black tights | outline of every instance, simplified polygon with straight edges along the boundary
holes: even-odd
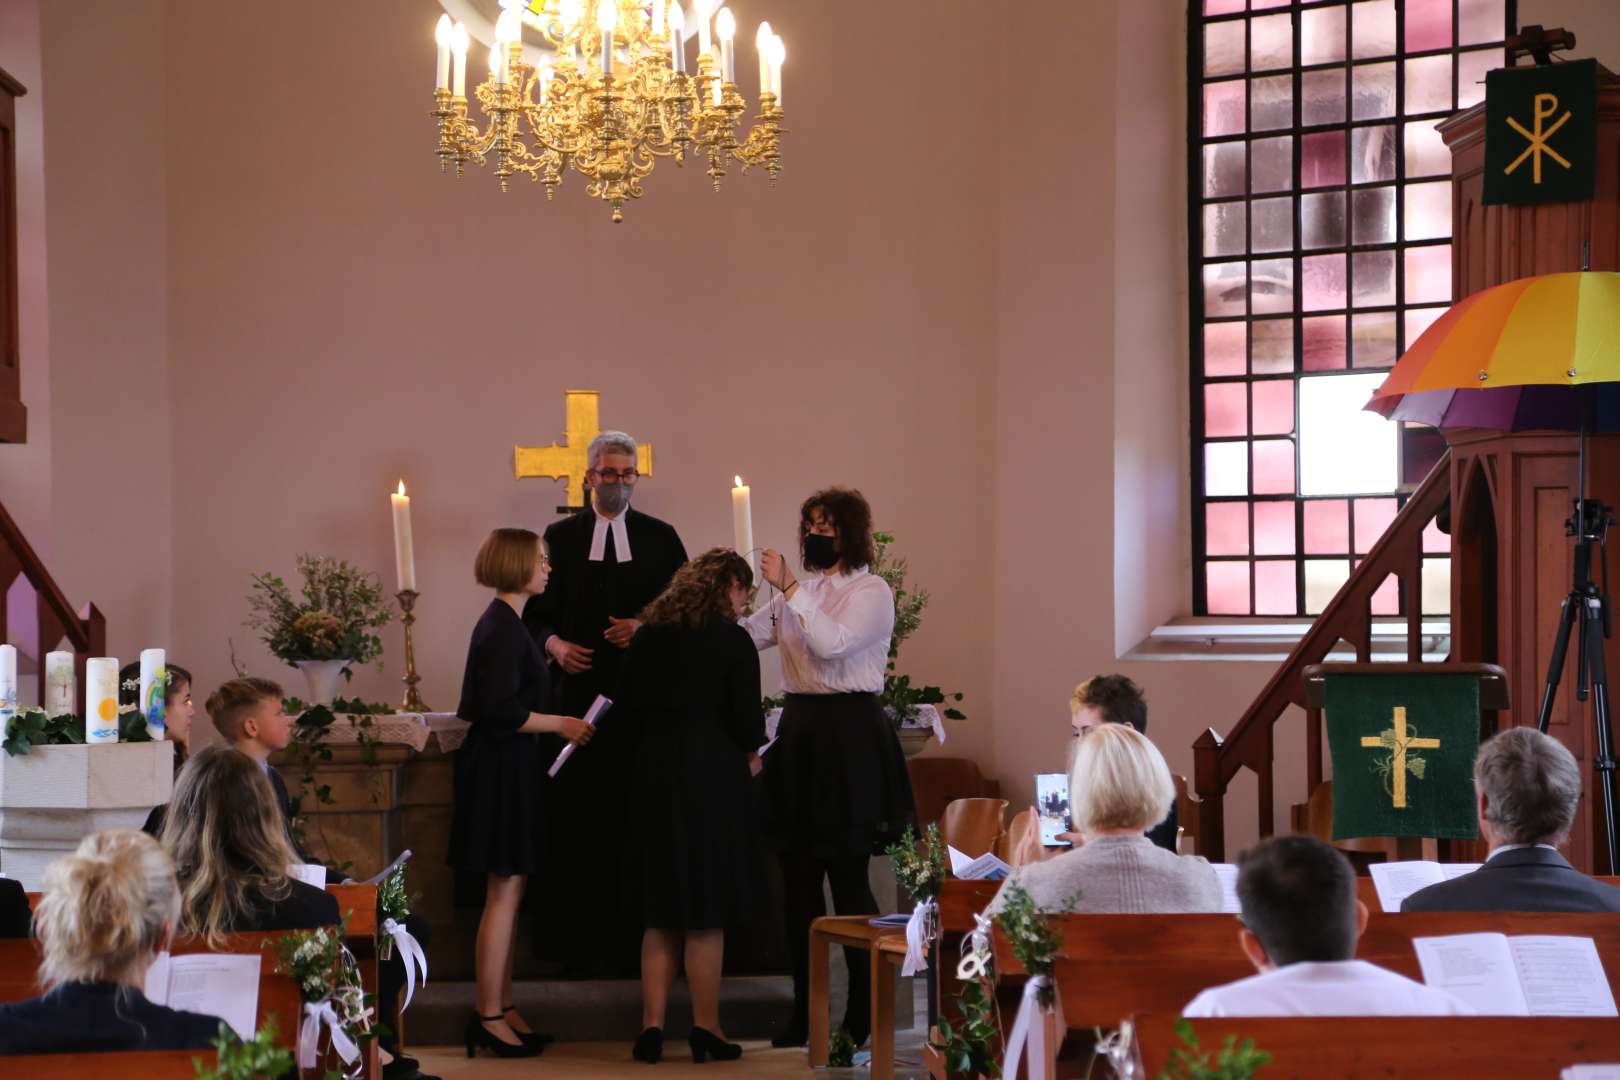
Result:
[[[836,915],[877,915],[877,905],[867,880],[868,855],[827,860],[801,851],[784,851],[780,854],[784,885],[786,936],[792,964],[794,999],[793,1024],[802,1029],[808,1025],[809,928],[813,920],[826,914],[822,885],[824,877],[829,881]],[[846,947],[844,951],[849,980],[846,1026],[857,1032],[865,1032],[870,1014],[869,954],[864,950]]]

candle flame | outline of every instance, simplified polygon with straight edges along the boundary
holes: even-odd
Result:
[[[735,486],[740,489],[744,486],[743,482],[739,474],[734,477],[735,482]]]
[[[397,494],[401,496],[406,495],[406,488],[403,479],[398,482]]]

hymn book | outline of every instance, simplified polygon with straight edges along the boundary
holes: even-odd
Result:
[[[225,1021],[244,1040],[252,1039],[255,1034],[261,959],[257,954],[198,953],[175,956],[162,952],[147,971],[143,992],[152,1003],[217,1017]]]
[[[1554,1017],[1620,1017],[1607,977],[1592,937],[1474,933],[1412,940],[1427,985],[1450,993],[1475,1009],[1481,1015]]]
[[[1220,885],[1222,905],[1220,909],[1222,913],[1241,913],[1241,906],[1237,890],[1237,882],[1239,869],[1236,864],[1210,864],[1215,871]]]
[[[1372,863],[1369,869],[1383,912],[1398,913],[1406,897],[1426,887],[1463,876],[1480,868],[1481,863],[1442,863],[1420,860]]]
[[[1003,880],[1012,872],[1012,867],[992,852],[987,852],[975,858],[970,858],[952,846],[947,845],[952,877],[963,880]]]

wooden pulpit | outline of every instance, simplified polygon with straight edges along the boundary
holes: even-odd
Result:
[[[1501,726],[1534,724],[1561,606],[1572,582],[1571,545],[1563,528],[1580,485],[1577,435],[1564,432],[1506,433],[1482,430],[1449,430],[1444,433],[1453,453],[1449,515],[1452,535],[1452,660],[1496,664],[1505,671],[1519,707],[1503,707],[1496,719]],[[1584,202],[1486,206],[1483,201],[1485,114],[1483,105],[1461,112],[1438,126],[1453,156],[1453,298],[1526,276],[1580,270],[1589,250],[1589,270],[1620,271],[1620,78],[1599,68],[1596,196]],[[1582,768],[1584,792],[1566,854],[1574,866],[1589,873],[1614,873],[1594,833],[1591,810],[1593,722],[1590,705],[1576,696],[1576,658],[1571,650],[1549,731],[1574,753]],[[1587,495],[1620,508],[1620,434],[1589,438],[1585,480]],[[1620,639],[1605,644],[1608,670],[1620,674]]]

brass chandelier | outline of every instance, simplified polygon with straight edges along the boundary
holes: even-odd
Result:
[[[503,192],[514,173],[543,184],[550,200],[570,167],[585,177],[587,195],[611,204],[613,222],[620,222],[625,201],[643,196],[642,182],[661,157],[683,164],[688,156],[701,156],[717,192],[731,162],[764,168],[773,184],[781,171],[783,41],[763,22],[755,39],[759,55],[759,98],[754,125],[739,142],[738,128],[747,104],[736,80],[735,17],[716,0],[693,0],[699,46],[696,74],[687,73],[684,47],[686,15],[679,0],[596,0],[593,18],[586,18],[586,0],[503,0],[487,76],[474,92],[488,123],[482,130],[469,119],[465,61],[470,41],[466,27],[442,15],[437,26],[437,79],[434,99],[441,169],[462,175],[469,160],[484,166],[492,156]],[[536,31],[550,49],[534,64],[524,61],[523,28]]]

